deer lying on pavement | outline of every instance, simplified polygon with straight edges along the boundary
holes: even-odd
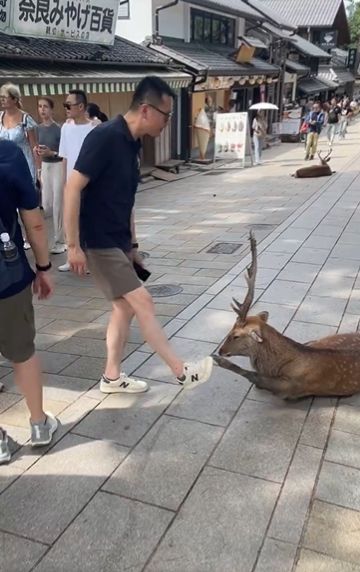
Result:
[[[268,312],[263,312],[253,316],[247,316],[253,300],[257,267],[257,259],[256,240],[250,232],[252,262],[247,271],[248,292],[242,305],[234,299],[233,308],[237,315],[236,322],[219,350],[219,356],[248,356],[255,371],[245,370],[223,357],[213,355],[214,361],[220,366],[246,378],[258,388],[265,389],[285,399],[296,399],[309,396],[348,396],[360,391],[360,334],[351,334],[335,335],[305,344],[299,343],[283,335],[268,324]]]
[[[320,165],[313,165],[301,168],[296,171],[292,176],[296,178],[309,178],[326,176],[330,176],[335,173],[328,164],[330,160],[330,156],[333,150],[330,150],[327,155],[323,159],[321,156],[321,152],[317,152],[320,160]]]

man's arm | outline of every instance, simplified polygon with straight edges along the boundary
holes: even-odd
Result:
[[[68,248],[80,248],[79,227],[80,206],[81,198],[81,191],[85,188],[89,181],[88,177],[77,171],[73,170],[65,187],[64,196],[64,225]]]
[[[40,266],[47,266],[49,263],[49,255],[47,235],[46,227],[44,219],[39,209],[37,208],[30,210],[20,209],[20,216],[25,228],[27,238],[32,248],[34,255],[36,264]]]
[[[136,233],[135,214],[135,206],[132,210],[131,215],[131,227],[132,243],[135,244],[138,242],[137,239]]]

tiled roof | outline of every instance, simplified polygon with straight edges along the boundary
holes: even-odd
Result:
[[[186,43],[180,40],[173,40],[167,39],[165,45],[159,46],[153,45],[152,48],[197,72],[203,72],[207,69],[209,74],[213,76],[220,75],[239,75],[268,74],[278,74],[279,68],[264,61],[253,57],[249,64],[238,64],[231,56],[231,49],[221,46],[207,45],[196,43]]]
[[[286,63],[286,67],[292,71],[293,72],[300,74],[306,74],[310,72],[310,68],[290,59],[287,59],[285,63]]]
[[[308,56],[316,58],[323,58],[329,60],[331,56],[326,52],[311,42],[307,40],[296,34],[293,34],[287,31],[274,26],[269,23],[264,23],[263,28],[267,30],[272,34],[278,37],[288,40],[292,46],[302,53]]]
[[[307,78],[309,79],[304,79],[299,81],[298,84],[298,88],[304,93],[309,95],[323,92],[328,91],[329,87],[329,86],[316,78]]]
[[[168,59],[144,47],[119,37],[116,37],[113,46],[101,46],[96,44],[78,43],[66,41],[26,38],[21,38],[0,33],[0,57],[12,58],[16,57],[23,60],[28,59],[34,59],[45,61],[78,62],[90,62],[93,64],[101,64],[112,63],[116,64],[149,65],[166,65],[168,63]]]
[[[209,8],[220,11],[225,12],[244,17],[248,17],[253,19],[264,20],[265,18],[259,14],[256,10],[241,0],[184,0],[184,2],[190,3],[194,5],[200,6],[204,8]]]
[[[278,12],[281,16],[289,21],[294,25],[300,27],[332,27],[337,14],[344,0],[261,0],[263,4],[270,9]]]

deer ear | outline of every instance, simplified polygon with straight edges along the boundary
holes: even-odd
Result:
[[[269,312],[265,311],[258,313],[258,317],[264,322],[266,323],[268,321],[269,317]]]
[[[262,343],[263,341],[263,339],[257,331],[253,330],[251,330],[250,333],[250,337],[255,341],[258,343]]]

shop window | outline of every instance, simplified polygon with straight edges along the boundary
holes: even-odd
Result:
[[[118,19],[129,19],[130,17],[130,11],[129,4],[130,0],[120,0],[119,4],[118,15]]]
[[[233,47],[235,39],[235,19],[229,18],[203,11],[191,9],[191,40],[197,42],[219,44]]]

